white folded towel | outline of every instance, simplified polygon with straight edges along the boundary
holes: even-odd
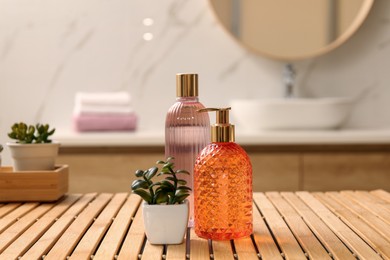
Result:
[[[74,115],[79,115],[100,114],[104,115],[111,114],[129,114],[134,112],[133,108],[127,105],[120,105],[122,106],[116,105],[93,105],[75,104],[74,111],[73,110]]]
[[[75,100],[76,104],[89,105],[119,105],[117,106],[130,105],[131,103],[131,98],[129,93],[122,91],[117,91],[115,92],[77,92],[75,98]]]

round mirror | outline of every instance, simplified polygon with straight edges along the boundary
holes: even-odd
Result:
[[[359,27],[366,17],[373,4],[373,0],[272,0],[210,0],[211,6],[218,19],[234,38],[246,47],[258,54],[285,61],[299,60],[321,55],[334,49],[347,40]]]

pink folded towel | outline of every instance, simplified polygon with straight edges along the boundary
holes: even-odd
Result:
[[[75,130],[80,132],[95,131],[135,131],[137,124],[137,116],[133,112],[128,114],[118,114],[96,115],[92,114],[74,115],[73,118],[73,123]]]

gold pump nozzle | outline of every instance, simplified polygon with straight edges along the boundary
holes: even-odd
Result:
[[[230,107],[226,108],[206,108],[198,110],[198,112],[208,112],[215,111],[216,113],[216,123],[211,126],[211,141],[214,142],[234,142],[235,140],[234,125],[230,124],[229,119],[229,113]]]

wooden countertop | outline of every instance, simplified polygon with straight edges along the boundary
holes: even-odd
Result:
[[[112,259],[241,259],[383,259],[390,259],[390,193],[382,190],[373,191],[310,192],[278,192],[254,193],[254,234],[250,237],[233,241],[209,241],[198,238],[192,230],[188,231],[186,242],[181,245],[155,246],[149,244],[145,238],[141,214],[139,197],[126,193],[108,194],[110,193],[70,194],[56,203],[10,203],[0,204],[0,259],[35,259],[39,258],[52,259]]]

